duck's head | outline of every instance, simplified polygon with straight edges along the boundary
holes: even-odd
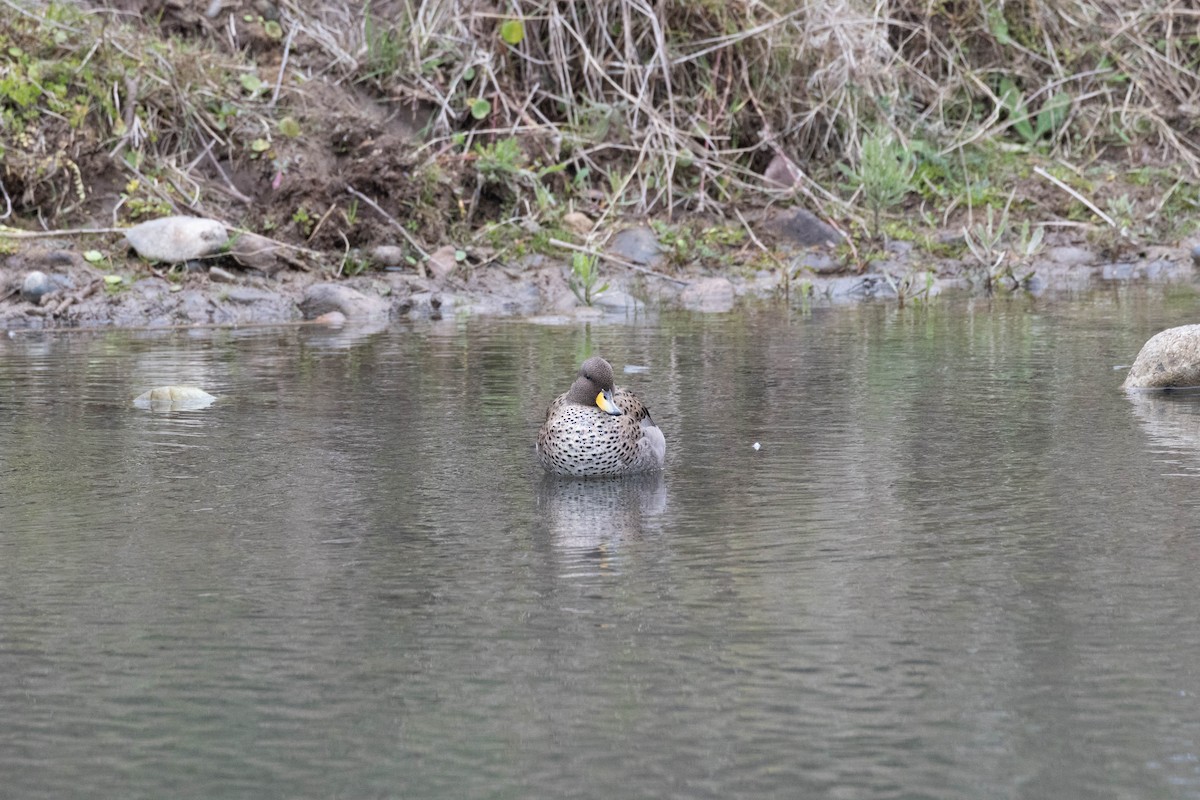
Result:
[[[568,395],[569,402],[584,405],[594,405],[606,413],[615,416],[623,413],[613,400],[614,376],[611,364],[599,356],[593,356],[584,361]]]

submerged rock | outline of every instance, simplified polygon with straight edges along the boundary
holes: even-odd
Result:
[[[1150,338],[1143,346],[1133,364],[1123,384],[1124,389],[1200,387],[1200,324],[1192,324],[1164,330]]]
[[[139,408],[155,410],[197,410],[205,408],[213,403],[218,398],[196,387],[168,385],[151,389],[134,399],[133,405]]]
[[[204,218],[181,216],[172,216],[153,220],[131,227],[124,232],[129,244],[142,258],[169,263],[176,263],[211,255],[221,250],[228,241],[228,235],[224,226],[218,221]]]

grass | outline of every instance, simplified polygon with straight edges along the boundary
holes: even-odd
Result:
[[[1020,249],[1011,239],[1023,220],[1074,219],[1117,244],[1187,231],[1200,197],[1200,138],[1192,135],[1189,110],[1200,106],[1200,38],[1178,34],[1195,26],[1183,4],[1148,4],[1127,0],[1056,0],[1038,4],[843,0],[820,3],[615,0],[593,4],[516,0],[495,7],[476,0],[407,1],[385,16],[364,3],[299,1],[278,4],[278,21],[227,11],[207,27],[174,32],[162,21],[91,12],[73,3],[3,0],[7,22],[0,31],[0,190],[17,217],[49,224],[88,213],[101,179],[132,188],[113,213],[119,222],[165,212],[211,214],[303,241],[319,233],[337,243],[370,234],[355,207],[328,215],[345,193],[339,177],[310,169],[311,147],[348,161],[387,131],[385,123],[334,136],[331,119],[307,116],[319,86],[355,86],[385,120],[405,109],[421,109],[422,130],[403,169],[368,171],[363,189],[422,236],[447,238],[489,226],[535,240],[539,230],[557,230],[565,209],[580,206],[601,223],[651,215],[676,230],[682,215],[730,221],[742,207],[798,200],[833,217],[855,219],[875,238],[896,225],[958,227],[964,214],[981,263]],[[1090,206],[1062,195],[1058,206],[1010,201],[1010,186],[1028,177],[1038,163],[1089,199]],[[281,205],[271,214],[244,198],[228,174],[237,170],[275,175]],[[1113,163],[1130,183],[1150,175],[1161,200],[1093,181],[1091,174]],[[799,166],[799,180],[787,189],[763,181],[765,166],[779,156]],[[708,258],[714,236],[690,236],[667,243],[679,258]]]

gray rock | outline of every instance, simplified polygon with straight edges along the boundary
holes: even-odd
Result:
[[[633,227],[621,231],[613,238],[608,248],[611,253],[625,260],[639,265],[656,266],[663,261],[662,248],[654,232],[646,227]]]
[[[373,263],[381,267],[398,266],[405,264],[404,253],[402,247],[391,245],[380,245],[373,248],[369,251],[369,255]]]
[[[1137,277],[1138,268],[1136,264],[1124,262],[1122,263],[1113,263],[1104,265],[1101,270],[1101,278],[1105,280],[1123,281],[1127,281]]]
[[[38,304],[43,296],[57,288],[48,275],[40,271],[31,271],[25,277],[21,289],[22,298],[34,304]]]
[[[278,298],[277,294],[263,289],[246,286],[238,286],[227,291],[224,295],[225,299],[232,303],[244,305],[251,305],[256,303],[273,301]]]
[[[351,320],[386,318],[389,314],[389,304],[380,297],[371,297],[342,284],[334,283],[317,283],[308,287],[299,305],[305,319],[314,319],[330,311],[339,311]]]
[[[238,283],[238,277],[221,267],[213,266],[208,271],[209,278],[215,282],[228,283]]]
[[[1191,254],[1193,261],[1196,266],[1200,266],[1200,244],[1196,244],[1191,250]]]
[[[1046,249],[1044,256],[1048,261],[1065,266],[1074,266],[1094,263],[1096,256],[1093,252],[1084,248],[1072,246],[1059,246]]]
[[[641,302],[624,291],[611,289],[603,292],[593,298],[593,304],[609,313],[624,313],[641,311],[644,306]]]
[[[1143,346],[1122,385],[1126,389],[1200,387],[1200,324],[1192,324],[1163,330],[1149,339]]]
[[[719,277],[701,279],[692,283],[684,289],[680,296],[680,302],[687,310],[711,313],[729,312],[733,306],[735,295],[734,287],[728,279]]]
[[[270,239],[253,233],[241,233],[233,242],[229,253],[240,266],[258,270],[269,275],[273,274],[286,266],[285,261],[281,258],[282,246]]]
[[[806,251],[792,262],[794,270],[807,271],[817,274],[828,274],[842,271],[842,264],[829,253],[822,250]]]
[[[132,248],[142,257],[148,260],[175,263],[203,257],[220,251],[228,241],[228,235],[223,225],[216,220],[183,216],[172,216],[149,221],[132,227],[125,231],[125,237]]]
[[[768,222],[768,227],[783,243],[804,247],[824,245],[835,245],[841,242],[843,236],[812,213],[803,209],[795,209],[789,212],[777,215]]]

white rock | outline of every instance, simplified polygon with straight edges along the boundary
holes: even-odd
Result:
[[[1143,346],[1130,369],[1122,387],[1128,389],[1200,387],[1200,324],[1192,324],[1163,330],[1149,339]]]
[[[228,235],[224,226],[216,220],[183,216],[172,216],[149,221],[132,227],[125,231],[125,236],[131,247],[143,258],[154,261],[176,263],[198,258],[218,252],[228,242]]]
[[[134,399],[133,403],[135,407],[146,409],[161,410],[196,410],[204,408],[210,405],[215,401],[216,397],[196,387],[168,385],[154,388],[146,392]]]

